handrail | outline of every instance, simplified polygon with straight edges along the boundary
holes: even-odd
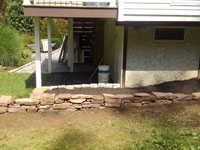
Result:
[[[84,3],[91,3],[89,2],[94,3],[109,3],[109,5],[107,6],[112,7],[116,7],[116,0],[23,0],[23,5],[33,5],[35,1],[36,2],[47,3],[47,4],[52,2],[56,3],[56,2],[60,3],[64,2],[69,3],[77,2]]]

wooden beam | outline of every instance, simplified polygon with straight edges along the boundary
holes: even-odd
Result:
[[[24,15],[27,16],[47,17],[54,17],[77,18],[106,18],[117,18],[117,8],[91,8],[69,7],[56,7],[32,6],[24,6]]]
[[[69,18],[71,19],[68,19],[68,64],[70,68],[70,72],[73,72],[74,68],[73,70],[74,66],[73,65],[74,63],[73,57],[74,53],[73,55],[74,50],[74,46],[73,41],[74,43],[73,38],[73,18]]]
[[[126,75],[126,71],[127,57],[127,51],[128,37],[128,29],[126,26],[124,29],[124,42],[123,55],[123,59],[122,74],[122,88],[125,88]]]
[[[48,40],[48,73],[52,73],[52,52],[51,37],[51,20],[49,17],[47,20],[47,26]]]
[[[149,21],[145,22],[137,22],[131,21],[133,22],[116,22],[116,25],[119,26],[200,26],[200,22],[147,22]]]
[[[35,45],[36,53],[36,58],[35,62],[36,70],[36,88],[41,88],[42,84],[41,71],[41,67],[40,52],[40,19],[37,17],[36,16],[34,20],[35,22],[35,43],[36,47]]]

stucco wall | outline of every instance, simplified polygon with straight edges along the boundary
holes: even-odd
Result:
[[[124,28],[119,26],[115,26],[116,22],[115,20],[107,20],[105,21],[104,32],[104,58],[103,62],[105,65],[109,65],[110,67],[111,76],[114,82],[116,83],[120,83],[121,81],[121,73],[123,53],[123,42]]]
[[[146,27],[138,28],[130,27],[128,30],[128,38],[127,61],[126,82],[125,87],[135,87],[151,85],[158,84],[164,82],[178,80],[183,80],[192,78],[196,78],[198,74],[199,59],[200,53],[200,28],[196,27],[186,27],[186,38],[185,42],[177,43],[178,42],[171,43],[173,42],[154,42],[154,27]]]

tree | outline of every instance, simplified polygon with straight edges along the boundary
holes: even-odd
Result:
[[[23,3],[22,0],[16,0],[18,1],[11,0],[8,4],[8,23],[17,30],[21,33],[28,33],[32,34],[34,32],[34,28],[33,17],[25,17],[24,15],[24,11],[22,3]]]
[[[6,12],[8,3],[7,0],[1,0],[0,5],[0,22],[4,24],[8,22],[7,21]]]

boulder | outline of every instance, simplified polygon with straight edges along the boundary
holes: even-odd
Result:
[[[133,95],[131,94],[118,94],[115,96],[121,99],[133,99]]]
[[[50,105],[54,104],[55,94],[51,93],[43,93],[40,100],[41,105]]]
[[[0,114],[8,112],[8,107],[1,107],[0,105]]]
[[[14,98],[13,98],[10,96],[1,96],[0,99],[0,106],[7,106],[11,104],[14,104]]]
[[[192,99],[195,100],[200,100],[200,92],[195,92],[197,93],[192,93]]]
[[[57,95],[56,94],[56,99],[67,100],[71,98],[71,94],[68,94],[62,93]]]
[[[74,94],[73,96],[72,94],[72,99],[92,99],[93,97],[93,95],[89,95],[79,94]]]
[[[64,103],[62,104],[54,104],[53,106],[53,110],[64,110],[68,108],[70,108],[71,104],[69,103]]]
[[[139,107],[143,105],[140,103],[125,103],[125,107]]]
[[[116,104],[121,104],[121,99],[105,99],[105,103]]]
[[[86,102],[82,103],[82,108],[91,108],[92,105],[91,102]]]
[[[175,94],[171,93],[167,93],[157,92],[153,92],[153,93],[156,97],[158,100],[167,99],[167,100],[171,100],[177,98]]]
[[[30,98],[34,99],[38,99],[39,100],[40,99],[42,94],[49,89],[45,88],[35,88],[32,92],[30,96]]]
[[[176,95],[177,99],[177,100],[182,101],[188,101],[192,100],[193,96],[191,95],[179,93],[174,94]]]
[[[43,105],[39,106],[39,109],[51,109],[52,107],[52,105],[44,105],[42,106]]]
[[[55,102],[56,104],[60,104],[64,103],[64,100],[62,99],[57,99],[56,97]]]
[[[101,95],[93,95],[93,99],[96,100],[104,100],[104,97]]]
[[[78,98],[76,99],[71,99],[70,102],[74,104],[80,104],[84,102],[85,101],[87,100],[82,98]]]
[[[94,104],[103,104],[104,102],[104,100],[93,100],[95,99],[91,100],[91,103]]]
[[[22,99],[16,99],[15,102],[16,104],[25,105],[29,106],[36,105],[40,102],[39,101],[38,99],[24,98]]]
[[[8,108],[8,112],[12,113],[19,112],[26,112],[26,109],[25,109],[21,107],[16,107],[14,108]]]

